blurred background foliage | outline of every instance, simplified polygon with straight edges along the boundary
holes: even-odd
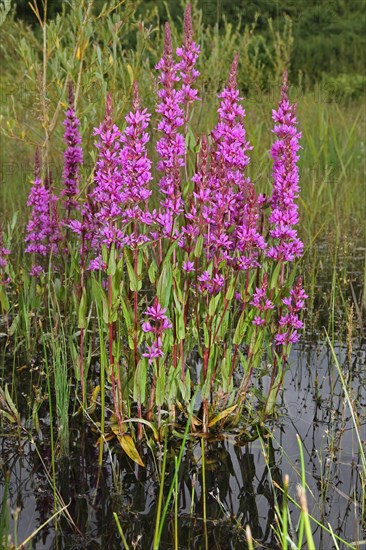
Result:
[[[341,80],[333,81],[339,75],[351,74],[353,79],[359,80],[365,72],[366,30],[365,4],[363,0],[251,0],[198,0],[195,7],[202,12],[203,25],[211,28],[217,25],[220,33],[225,34],[227,23],[235,27],[255,24],[256,33],[262,36],[264,43],[271,37],[267,21],[271,18],[274,31],[283,33],[287,17],[292,18],[293,46],[291,54],[291,64],[292,78],[297,78],[299,74],[304,75],[309,83],[313,84],[325,75],[333,75],[332,83],[341,89],[344,76]],[[138,0],[133,3],[136,17],[144,21],[152,19],[152,13],[161,23],[171,18],[181,31],[182,6],[180,1],[148,0]],[[17,0],[15,4],[15,18],[35,27],[37,22],[27,0]],[[48,6],[48,18],[54,18],[59,14],[69,11],[78,1],[52,0]],[[93,9],[95,14],[100,13],[107,4],[102,0],[95,0]],[[262,61],[266,62],[265,50],[262,46]],[[355,81],[355,88],[350,95],[357,93],[358,86]],[[133,38],[130,37],[131,43],[126,45],[133,46]]]

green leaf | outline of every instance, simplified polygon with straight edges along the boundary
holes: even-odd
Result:
[[[231,350],[229,347],[226,351],[225,355],[222,360],[221,365],[221,371],[223,386],[223,391],[226,392],[228,391],[230,380],[229,382],[229,377],[231,369],[232,363],[232,357]]]
[[[78,312],[78,328],[83,329],[87,328],[86,327],[86,320],[87,300],[86,290],[85,287],[84,287],[79,305]]]
[[[143,250],[139,250],[138,253],[137,269],[138,277],[140,278],[141,274],[142,276],[143,258]]]
[[[97,403],[97,399],[100,392],[100,387],[98,384],[93,390],[90,400],[90,403],[88,407],[87,408],[88,413],[91,414],[95,411]]]
[[[123,314],[123,318],[125,322],[127,330],[129,347],[132,351],[134,349],[133,334],[134,333],[133,314],[132,309],[127,299],[125,300],[121,295],[120,300]]]
[[[212,317],[214,314],[216,310],[218,304],[221,298],[221,294],[220,293],[210,299],[209,308],[209,315]]]
[[[163,405],[163,404],[165,400],[165,389],[166,391],[165,384],[166,377],[165,374],[165,369],[163,368],[159,368],[160,372],[158,374],[156,384],[156,404],[159,406]]]
[[[4,311],[8,311],[9,309],[9,302],[5,289],[3,285],[0,285],[0,303],[3,310]]]
[[[145,425],[151,429],[153,433],[155,440],[157,440],[159,439],[159,435],[157,430],[154,425],[150,422],[144,419],[140,418],[131,418],[124,420],[123,423],[136,423]]]
[[[125,257],[130,284],[130,290],[133,291],[137,291],[141,289],[142,287],[142,282],[138,280],[137,274],[136,274],[129,258],[128,254],[126,254]]]
[[[153,259],[149,267],[148,272],[149,278],[151,283],[154,284],[156,280],[156,276],[158,268],[157,269],[157,265],[154,259]]]
[[[179,311],[181,312],[177,312],[177,337],[179,341],[182,340],[184,340],[186,335],[184,319],[183,311]]]
[[[243,311],[240,316],[234,335],[233,340],[233,344],[236,345],[240,345],[242,341],[243,340],[247,325],[246,316],[247,315],[245,311]]]
[[[271,289],[275,288],[277,284],[278,278],[283,264],[282,262],[278,262],[272,274],[272,275],[269,287]]]
[[[197,239],[194,251],[194,255],[197,259],[198,258],[200,257],[202,253],[203,243],[203,236],[204,235],[200,234]]]
[[[170,296],[172,285],[172,271],[170,263],[164,262],[164,263],[159,279],[157,286],[157,294],[159,302],[162,306],[162,307],[167,308],[169,304]]]
[[[147,358],[142,358],[139,362],[136,369],[134,379],[133,397],[135,401],[142,403],[145,401],[146,393],[146,387],[147,365]]]
[[[101,295],[103,307],[103,320],[105,324],[109,324],[110,320],[109,321],[110,314],[107,296],[102,288],[100,288]]]
[[[107,273],[113,277],[115,275],[116,271],[116,262],[115,245],[113,244],[110,251],[108,265],[108,269]]]
[[[232,276],[227,290],[226,295],[225,297],[227,301],[231,301],[234,295],[235,287],[235,277]]]
[[[8,388],[8,384],[5,385],[5,390],[3,394],[5,398],[6,405],[7,405],[15,420],[19,425],[20,421],[20,415],[10,395]]]
[[[204,344],[206,348],[209,348],[209,334],[206,323],[203,324],[204,334]]]
[[[167,379],[167,399],[168,403],[173,404],[175,403],[177,395],[177,374],[180,373],[180,361],[176,369],[172,366],[170,367]]]
[[[102,244],[102,259],[105,264],[108,265],[109,261],[108,256],[108,249],[106,245],[104,244]]]

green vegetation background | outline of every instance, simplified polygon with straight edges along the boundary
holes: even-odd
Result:
[[[340,74],[357,75],[365,75],[366,26],[365,2],[361,0],[204,0],[198,0],[197,7],[202,10],[203,24],[211,26],[218,24],[222,31],[224,18],[234,26],[240,21],[244,25],[253,23],[258,15],[256,30],[266,38],[268,33],[268,19],[272,18],[276,29],[283,30],[285,13],[292,19],[294,43],[291,58],[291,69],[293,77],[300,72],[305,73],[312,84],[326,74],[336,76]],[[167,21],[167,9],[175,23],[179,26],[181,22],[182,7],[180,1],[168,0],[143,0],[135,3],[137,7],[137,13],[142,19],[156,7],[158,11],[161,22]],[[16,17],[32,25],[36,25],[35,17],[28,5],[28,0],[17,0],[16,5]],[[64,9],[68,10],[73,2],[68,3],[63,0],[53,0],[49,2],[48,13],[50,18],[54,17]],[[99,12],[105,4],[104,0],[94,0],[94,12]]]

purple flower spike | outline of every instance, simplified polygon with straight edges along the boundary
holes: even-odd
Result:
[[[152,364],[155,358],[156,359],[164,356],[164,354],[162,350],[162,342],[160,337],[158,337],[156,341],[152,342],[151,346],[147,346],[147,352],[142,354],[143,356],[148,358],[149,362],[149,364]]]
[[[121,203],[123,199],[122,189],[123,183],[120,160],[121,138],[120,130],[113,122],[113,115],[112,96],[108,93],[104,121],[99,127],[94,129],[94,134],[99,138],[96,146],[99,151],[94,180],[95,184],[94,190],[90,193],[89,211],[84,213],[86,219],[95,218],[94,227],[91,231],[95,252],[100,253],[103,243],[109,249],[114,243],[118,249],[124,245],[124,236],[117,223],[122,213]],[[101,264],[99,260],[91,263],[90,268],[94,269]]]
[[[283,304],[287,307],[288,312],[283,314],[282,315],[279,321],[280,331],[275,337],[276,345],[285,345],[297,342],[300,336],[297,331],[303,328],[303,324],[299,317],[299,313],[304,307],[307,296],[302,286],[302,278],[299,277],[293,289],[291,289],[289,297],[282,300]]]
[[[195,271],[194,262],[193,262],[189,260],[184,262],[183,261],[182,268],[183,270],[188,273]]]
[[[162,228],[163,235],[172,238],[177,236],[177,230],[174,226],[175,219],[183,210],[183,203],[181,195],[181,168],[184,164],[185,148],[184,137],[178,130],[184,123],[184,113],[181,107],[183,100],[183,92],[175,90],[175,84],[179,79],[178,73],[179,65],[174,62],[172,52],[172,43],[170,27],[166,22],[165,32],[164,54],[155,68],[160,71],[159,80],[161,87],[158,93],[159,101],[156,111],[162,116],[157,128],[165,135],[157,142],[156,149],[161,160],[157,163],[157,169],[165,173],[158,184],[164,196],[160,203],[160,212],[158,220]]]
[[[193,40],[193,35],[191,13],[191,6],[188,4],[185,11],[184,20],[184,41],[182,47],[176,49],[177,56],[181,58],[181,62],[177,65],[182,83],[182,101],[188,105],[198,99],[198,91],[192,87],[193,81],[199,76],[200,72],[194,68],[200,52],[200,47]],[[188,111],[185,118],[187,123]]]
[[[65,130],[64,134],[64,138],[66,145],[66,149],[64,155],[64,165],[62,178],[63,184],[63,189],[60,196],[64,197],[63,204],[66,211],[66,218],[65,223],[68,223],[71,211],[79,208],[76,198],[79,193],[80,167],[83,162],[83,153],[81,145],[81,137],[79,131],[80,122],[75,113],[73,91],[71,82],[69,82],[68,108],[66,112],[66,117],[64,123]]]
[[[7,276],[5,272],[8,264],[7,256],[10,254],[10,250],[4,247],[3,240],[2,230],[0,225],[0,285],[5,285],[9,283],[10,283],[11,279]]]
[[[203,217],[207,222],[209,229],[206,236],[209,258],[218,257],[236,265],[240,269],[245,270],[258,265],[258,252],[267,246],[258,228],[259,206],[252,182],[243,174],[249,162],[247,152],[252,149],[247,139],[244,124],[245,111],[241,105],[237,81],[238,56],[236,55],[231,66],[227,85],[219,96],[221,100],[218,110],[219,120],[212,134],[213,142],[212,160],[210,169],[209,186],[210,194],[206,205],[203,210]],[[198,182],[200,178],[196,175],[194,180]]]
[[[299,221],[297,201],[299,190],[299,170],[297,164],[299,158],[297,154],[300,147],[299,142],[301,135],[297,130],[296,105],[291,105],[288,98],[287,73],[285,72],[283,77],[282,94],[281,100],[277,111],[273,110],[273,119],[276,123],[273,131],[277,138],[272,147],[271,153],[274,160],[273,171],[273,177],[274,181],[273,192],[270,202],[271,210],[269,221],[272,226],[270,236],[275,240],[275,244],[268,249],[268,256],[276,260],[290,262],[301,256],[303,251],[303,244],[297,235],[295,227]]]
[[[166,308],[162,308],[158,301],[156,299],[153,306],[147,308],[147,311],[144,313],[147,315],[154,321],[163,320],[167,319],[166,314],[165,316]]]
[[[133,246],[139,243],[147,240],[147,236],[137,233],[137,222],[148,225],[152,224],[152,217],[148,210],[148,201],[151,194],[149,187],[149,183],[152,179],[151,168],[151,161],[148,157],[147,150],[147,144],[149,140],[149,134],[145,131],[148,127],[151,115],[146,110],[141,108],[137,82],[134,82],[134,94],[132,110],[126,117],[127,126],[121,138],[123,145],[120,154],[120,161],[122,169],[122,179],[121,200],[124,205],[124,210],[122,216],[123,223],[127,224],[131,221],[135,221],[133,233],[128,238],[126,244]]]
[[[268,278],[267,273],[264,278],[261,286],[256,288],[251,301],[250,304],[257,308],[261,313],[263,313],[269,310],[274,309],[274,306],[271,300],[267,298],[268,282]]]
[[[142,328],[143,332],[154,335],[154,340],[151,345],[147,346],[147,352],[142,355],[149,359],[149,364],[153,363],[153,360],[164,356],[162,349],[162,336],[165,331],[173,327],[166,314],[166,308],[163,308],[159,303],[157,298],[155,298],[153,306],[147,308],[145,315],[149,316],[149,321],[142,322]]]
[[[58,220],[57,207],[57,197],[52,193],[51,182],[51,178],[48,178],[44,185],[40,176],[40,167],[39,154],[37,149],[35,159],[35,177],[28,198],[27,205],[32,207],[31,217],[26,230],[25,242],[28,243],[25,252],[45,257],[51,254],[55,256],[58,252],[58,245],[62,238],[60,233]],[[32,266],[30,274],[36,276],[43,272],[43,267],[36,264]]]

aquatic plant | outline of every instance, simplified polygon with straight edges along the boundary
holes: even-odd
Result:
[[[30,275],[37,277],[46,272],[46,266],[41,264],[41,258],[45,258],[48,262],[54,256],[58,254],[58,245],[62,239],[59,224],[58,214],[56,205],[58,200],[52,189],[52,178],[50,174],[43,184],[40,173],[40,161],[38,151],[35,156],[35,174],[31,189],[28,197],[27,206],[32,207],[31,217],[27,227],[25,241],[27,244],[25,252],[34,255],[35,261],[30,270]]]
[[[184,125],[184,112],[181,106],[183,102],[183,93],[175,88],[175,83],[179,81],[178,70],[178,65],[173,58],[171,33],[169,23],[166,23],[165,30],[164,55],[155,68],[160,71],[159,78],[160,88],[158,92],[159,101],[156,110],[162,118],[158,124],[158,130],[165,135],[157,142],[156,149],[160,159],[156,168],[164,174],[159,182],[160,190],[164,197],[160,202],[160,209],[158,220],[164,235],[172,238],[176,236],[177,230],[174,226],[174,222],[179,214],[183,211],[183,206],[181,194],[181,168],[184,164],[185,146],[183,134],[179,132],[179,128]]]
[[[270,200],[271,212],[269,219],[271,226],[270,234],[277,243],[269,248],[267,255],[277,261],[290,262],[301,256],[303,251],[303,244],[297,235],[295,227],[299,221],[297,201],[299,190],[299,170],[297,164],[299,157],[297,153],[300,148],[299,141],[302,133],[297,131],[296,106],[290,104],[288,97],[287,72],[284,72],[281,99],[278,109],[273,111],[273,119],[276,123],[273,131],[277,139],[271,148],[271,154],[274,161],[273,166],[273,192]]]
[[[76,115],[74,107],[74,97],[72,84],[70,80],[69,84],[68,101],[68,108],[65,114],[66,116],[63,124],[65,128],[64,136],[64,140],[66,144],[66,148],[64,154],[64,165],[62,177],[63,188],[61,192],[63,199],[63,205],[66,211],[66,223],[69,221],[71,212],[80,208],[77,200],[79,192],[80,171],[83,161],[83,152],[81,144],[81,138],[79,128],[80,122]]]
[[[143,420],[155,424],[159,430],[165,420],[176,422],[188,409],[192,400],[192,381],[200,386],[201,411],[196,410],[191,427],[206,433],[226,424],[242,423],[245,415],[248,425],[265,419],[273,410],[282,383],[291,344],[297,341],[302,324],[299,317],[306,295],[290,264],[302,254],[302,244],[297,235],[299,179],[297,164],[300,134],[297,130],[295,107],[289,103],[285,72],[279,108],[273,114],[276,140],[272,147],[273,167],[273,193],[269,198],[259,194],[247,173],[252,148],[244,124],[245,114],[237,81],[239,57],[235,54],[226,85],[218,97],[217,122],[210,136],[196,137],[192,129],[193,103],[200,101],[195,83],[200,73],[195,68],[200,49],[193,39],[190,6],[185,11],[183,44],[174,51],[170,26],[166,24],[163,56],[158,64],[157,124],[150,126],[151,115],[141,104],[137,82],[133,83],[132,110],[125,116],[126,126],[121,132],[114,119],[112,94],[107,95],[104,120],[93,132],[98,150],[92,181],[87,185],[84,200],[80,195],[81,171],[83,155],[72,90],[70,85],[64,135],[66,143],[61,195],[66,213],[66,225],[75,234],[75,241],[62,243],[72,252],[72,274],[74,303],[78,311],[77,327],[80,332],[78,362],[83,406],[87,404],[89,360],[84,353],[86,342],[95,347],[96,341],[88,336],[89,318],[96,311],[98,319],[98,342],[106,342],[105,348],[100,347],[102,402],[102,441],[104,435],[105,397],[113,402],[112,430],[129,456],[141,463],[125,424],[137,409],[138,437],[142,437]],[[28,203],[33,209],[26,236],[27,250],[45,258],[56,254],[60,239],[68,239],[68,232],[61,236],[57,223],[56,198],[50,184],[42,185],[37,161],[35,178]],[[147,146],[156,137],[158,178],[154,177]],[[269,374],[269,389],[256,404],[261,378]],[[264,353],[272,366],[270,374],[261,368]],[[35,264],[31,274],[45,273],[45,265]]]
[[[199,16],[194,21],[205,58],[202,64],[193,34],[189,5],[185,13],[183,45],[174,47],[181,30],[170,21],[170,47],[153,87],[146,56],[154,67],[163,34],[139,23],[136,52],[124,52],[121,33],[131,29],[124,13],[112,13],[109,3],[96,18],[88,1],[55,23],[43,20],[44,70],[36,118],[24,117],[27,133],[22,135],[22,103],[14,101],[14,114],[7,109],[4,131],[29,143],[40,138],[43,187],[59,199],[51,200],[44,216],[60,221],[60,242],[45,255],[34,253],[42,276],[29,278],[17,222],[3,223],[5,247],[0,241],[0,265],[1,345],[0,423],[4,432],[12,429],[18,438],[5,438],[3,473],[13,468],[8,448],[26,457],[39,482],[43,476],[49,489],[37,492],[36,505],[43,501],[38,529],[21,544],[37,543],[40,531],[61,512],[69,521],[56,528],[55,541],[82,529],[77,545],[86,545],[94,524],[73,523],[74,506],[66,506],[70,495],[102,515],[109,545],[118,544],[110,530],[110,504],[124,544],[158,547],[174,535],[174,546],[196,544],[245,546],[245,522],[249,548],[260,545],[290,547],[329,543],[354,548],[362,541],[360,526],[348,543],[346,521],[333,530],[328,523],[328,495],[337,493],[337,480],[341,445],[349,433],[346,407],[349,403],[357,441],[349,467],[356,482],[345,502],[358,511],[357,499],[365,494],[365,464],[362,447],[359,385],[352,362],[353,312],[342,290],[350,283],[345,262],[338,273],[341,248],[335,254],[330,292],[320,299],[331,303],[329,319],[331,339],[335,341],[338,299],[349,313],[348,360],[339,369],[345,398],[340,410],[330,409],[332,423],[319,444],[314,426],[313,477],[306,488],[304,458],[283,470],[291,475],[290,485],[279,469],[286,450],[270,444],[279,430],[287,444],[292,431],[282,414],[291,390],[290,378],[305,375],[291,372],[284,376],[294,362],[290,346],[300,338],[306,294],[318,286],[317,271],[323,269],[321,262],[311,264],[312,279],[297,276],[302,248],[298,233],[313,241],[317,224],[325,234],[334,219],[352,209],[352,194],[340,185],[327,185],[329,175],[350,174],[349,160],[359,154],[357,122],[349,126],[336,105],[314,107],[314,97],[301,98],[301,117],[305,144],[302,156],[302,207],[309,213],[298,227],[299,173],[297,168],[300,136],[285,74],[280,104],[274,112],[273,174],[264,177],[271,132],[265,133],[264,111],[273,99],[265,95],[249,107],[240,95],[255,96],[265,73],[247,52],[256,50],[257,33],[247,29],[243,35],[223,22],[217,30],[200,31]],[[10,484],[8,500],[6,487],[0,514],[0,546],[12,530],[15,547],[23,503]],[[309,366],[308,388],[314,387],[318,407],[322,384],[325,397],[337,403],[336,371],[330,367],[330,395],[318,376],[317,363]],[[41,73],[31,31],[20,44],[30,82]],[[6,214],[22,202],[22,193],[11,183],[2,189]],[[50,167],[58,157],[63,130],[66,143],[63,172],[52,181]],[[302,463],[299,522],[295,520],[293,481]],[[138,476],[140,489],[145,475],[158,498],[152,500],[135,490],[134,474]],[[266,474],[259,459],[251,469],[258,443],[247,442],[262,436]],[[75,97],[66,99],[70,76],[58,71],[65,61],[75,86]],[[154,149],[171,122],[172,135],[158,155]],[[362,327],[361,299],[354,298],[354,322]],[[256,513],[255,494],[269,504],[269,514]],[[238,499],[231,499],[230,475],[233,470],[240,493]],[[337,244],[345,241],[343,226],[333,223]],[[278,32],[273,63],[281,54],[282,35]],[[96,149],[88,146],[94,140],[91,128],[99,120]],[[312,322],[315,328],[319,301],[312,299]],[[64,131],[58,122],[66,102],[68,106]],[[173,78],[167,91],[164,81],[169,63]],[[310,174],[314,161],[319,162],[320,179]],[[113,493],[99,504],[94,495],[107,494],[113,484]],[[276,82],[286,63],[284,58],[276,67]],[[153,108],[154,91],[158,90],[159,113]],[[41,243],[50,248],[53,236],[49,232]],[[141,500],[147,503],[143,514],[136,514]],[[314,112],[321,122],[311,132]],[[156,515],[155,534],[151,528],[151,511]],[[177,516],[190,506],[190,518]],[[155,161],[163,163],[161,172],[153,170]],[[95,481],[92,499],[86,485]],[[57,460],[68,453],[78,460]],[[137,464],[133,475],[127,456]],[[316,260],[317,247],[307,247]],[[95,36],[93,49],[85,46]],[[165,176],[168,187],[158,187]],[[101,111],[107,98],[106,117]]]
[[[0,285],[5,285],[9,284],[11,280],[9,276],[7,275],[6,270],[6,269],[8,265],[8,256],[10,255],[11,251],[7,248],[4,246],[2,230],[2,228],[0,225]]]

